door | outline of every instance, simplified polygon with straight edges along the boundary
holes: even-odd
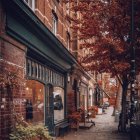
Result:
[[[50,133],[51,134],[53,135],[54,133],[54,110],[53,101],[54,103],[53,99],[54,101],[53,96],[53,86],[51,85],[47,85],[46,90],[47,91],[46,94],[46,99],[45,97],[46,101],[46,112],[45,125],[47,125]]]

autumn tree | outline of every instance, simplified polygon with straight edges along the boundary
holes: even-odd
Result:
[[[122,87],[122,118],[121,127],[122,131],[125,131],[126,127],[125,121],[126,119],[126,98],[128,86],[132,80],[131,75],[131,64],[132,48],[135,44],[136,54],[136,69],[138,73],[140,65],[139,62],[140,58],[139,56],[140,52],[139,45],[140,37],[139,39],[140,31],[140,26],[139,28],[140,20],[140,11],[138,8],[140,5],[140,0],[134,0],[134,22],[134,40],[132,45],[131,23],[131,0],[78,0],[80,1],[74,0],[64,0],[64,2],[68,2],[72,4],[71,5],[70,10],[77,15],[73,17],[65,15],[72,23],[72,28],[75,32],[78,37],[80,48],[86,50],[86,55],[80,58],[80,61],[84,68],[89,71],[97,71],[101,73],[106,72],[110,73],[117,78],[120,83]]]

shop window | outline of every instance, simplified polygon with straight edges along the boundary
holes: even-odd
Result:
[[[45,74],[46,72],[45,76],[46,74],[46,81],[50,80],[49,79],[48,74],[48,69],[46,68]]]
[[[53,91],[54,101],[54,120],[55,122],[60,121],[64,119],[64,90],[62,88],[58,87],[54,87],[54,93]]]
[[[24,0],[24,1],[34,12],[35,8],[35,0]]]
[[[36,62],[36,71],[35,69],[36,73],[36,77],[38,78],[38,64]]]
[[[27,62],[27,73],[30,77],[31,75],[31,61],[29,59]]]
[[[26,84],[26,95],[25,110],[26,110],[25,115],[26,121],[28,121],[32,123],[41,123],[39,122],[43,123],[44,121],[44,85],[36,81],[32,80],[28,80]]]
[[[31,67],[31,73],[34,78],[34,62],[32,62]]]

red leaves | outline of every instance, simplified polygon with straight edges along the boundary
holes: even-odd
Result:
[[[131,1],[127,0],[119,1],[121,0],[105,1],[96,0],[92,1],[92,0],[87,1],[83,0],[76,3],[74,2],[76,1],[71,1],[73,6],[72,10],[76,13],[76,18],[73,24],[73,28],[77,34],[79,39],[82,40],[79,45],[81,50],[81,51],[85,52],[84,56],[83,54],[79,56],[79,59],[82,64],[86,69],[91,71],[94,70],[111,72],[114,74],[114,69],[117,69],[115,70],[118,74],[122,74],[125,73],[129,74],[130,70],[130,59],[131,54],[130,49],[131,51],[130,40],[131,13]],[[139,39],[140,33],[140,12],[139,8],[140,2],[137,0],[135,6],[135,40],[139,42],[135,43],[136,44],[140,43]],[[140,54],[140,49],[137,48],[137,54]],[[140,59],[138,56],[137,60],[139,60]]]

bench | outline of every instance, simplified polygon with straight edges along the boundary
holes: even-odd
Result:
[[[59,128],[59,133],[60,137],[62,135],[63,137],[65,133],[67,133],[70,127],[70,125],[67,121],[67,123],[61,124]]]
[[[65,122],[58,123],[55,128],[56,137],[57,136],[64,136],[65,133],[67,133],[70,127],[70,123],[69,125],[68,121],[63,121]]]

